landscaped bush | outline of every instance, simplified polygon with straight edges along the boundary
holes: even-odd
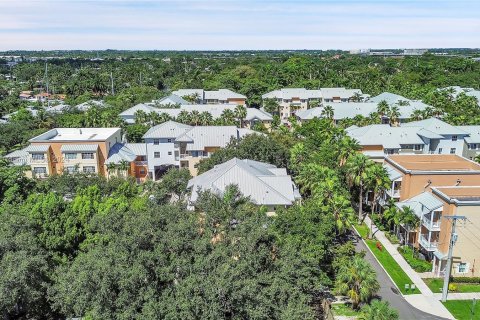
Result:
[[[387,232],[385,232],[385,235],[388,240],[393,244],[398,244],[400,242],[397,236],[391,233]]]
[[[398,250],[413,269],[417,272],[427,272],[432,270],[432,265],[431,263],[424,260],[418,259],[416,256],[417,254],[418,253],[411,248],[406,246],[403,247],[399,247]]]
[[[461,283],[476,283],[480,284],[480,277],[451,277],[450,280],[450,282]]]
[[[448,287],[448,290],[454,292],[458,290],[458,286],[456,284],[452,283],[450,283]]]

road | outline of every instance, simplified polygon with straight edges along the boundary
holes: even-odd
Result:
[[[362,242],[358,236],[356,236],[355,244],[357,252],[366,251],[365,258],[373,267],[377,273],[377,278],[380,285],[380,289],[378,295],[381,299],[389,302],[390,306],[398,311],[400,319],[405,320],[442,320],[442,318],[426,313],[415,308],[408,303],[398,291],[393,283],[372,254],[367,248],[363,241]]]

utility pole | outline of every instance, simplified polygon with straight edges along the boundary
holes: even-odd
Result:
[[[443,218],[452,220],[452,227],[450,237],[448,254],[443,286],[442,295],[442,303],[447,301],[448,290],[452,264],[453,248],[457,240],[458,236],[455,232],[456,224],[457,220],[464,220],[468,219],[464,216],[460,216],[455,215],[451,216],[444,216]]]

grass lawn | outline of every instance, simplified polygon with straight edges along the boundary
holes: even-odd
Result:
[[[393,280],[403,294],[416,294],[420,293],[417,287],[414,291],[410,290],[407,292],[405,288],[405,284],[411,285],[413,282],[388,252],[388,251],[384,249],[381,250],[376,247],[377,240],[372,240],[366,239],[365,242],[381,264]],[[360,226],[354,226],[364,239],[368,234],[368,227],[364,225]]]
[[[472,304],[472,300],[451,300],[443,303],[445,307],[450,311],[455,318],[461,320],[476,319],[480,319],[480,303],[478,302],[476,303],[473,316],[472,311],[473,307]]]
[[[470,283],[460,283],[450,282],[452,285],[452,283],[456,285],[458,290],[454,292],[464,293],[475,292],[480,292],[480,284]],[[443,282],[443,278],[434,278],[432,279],[423,279],[424,281],[431,290],[435,293],[440,293],[442,292]]]
[[[359,316],[360,314],[360,312],[353,310],[350,305],[344,304],[332,304],[331,307],[333,314],[337,316]]]

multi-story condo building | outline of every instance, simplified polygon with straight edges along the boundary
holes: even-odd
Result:
[[[302,88],[282,88],[284,89],[275,90],[262,95],[262,100],[271,99],[275,99],[280,106],[279,115],[283,122],[287,122],[289,117],[294,116],[300,111],[304,111],[313,107],[318,107],[325,103],[336,103],[352,101],[356,97],[361,95],[361,91],[358,89],[332,88],[325,88],[313,90]]]
[[[38,177],[44,177],[64,172],[72,172],[79,171],[87,173],[96,173],[105,176],[106,172],[105,162],[108,157],[111,148],[117,143],[121,141],[121,128],[57,128],[30,139],[30,145],[22,150],[14,152],[5,156],[13,161],[14,164],[25,165],[30,165],[31,171],[27,175]]]
[[[426,155],[393,155],[385,158],[385,166],[393,185],[385,194],[385,204],[392,198],[399,208],[410,207],[420,220],[420,227],[416,229],[405,229],[400,234],[401,238],[406,235],[407,242],[415,245],[430,259],[434,260],[434,271],[438,276],[445,267],[445,260],[449,239],[451,221],[442,217],[447,215],[458,214],[473,214],[480,198],[480,164],[456,155],[447,155],[430,154]],[[465,263],[466,259],[472,262],[470,255],[457,257],[458,264]],[[471,222],[476,224],[476,229],[480,227],[480,221],[473,216]],[[471,254],[480,256],[480,249]],[[463,270],[465,266],[461,265],[459,269]],[[465,249],[469,247],[467,243]]]
[[[202,158],[209,157],[211,153],[225,146],[233,139],[238,139],[246,135],[255,132],[248,129],[240,129],[234,126],[191,126],[171,121],[150,128],[143,137],[145,141],[149,175],[152,179],[156,180],[160,177],[162,173],[170,167],[188,168],[193,176],[197,175],[197,170],[195,166]]]
[[[421,127],[408,126],[395,127],[385,124],[379,124],[362,127],[353,126],[346,129],[348,135],[357,141],[361,147],[361,152],[373,159],[378,159],[382,161],[386,155],[397,154],[420,154],[431,153],[431,146],[438,145],[437,141],[445,137]]]
[[[171,119],[176,119],[182,111],[190,112],[196,112],[200,114],[204,112],[209,112],[213,120],[220,118],[225,111],[228,110],[235,112],[236,105],[230,104],[215,104],[206,105],[190,104],[182,105],[178,108],[157,108],[150,104],[138,104],[124,111],[119,116],[128,124],[135,124],[136,112],[141,111],[147,114],[154,112],[160,114],[167,114]],[[262,123],[267,128],[269,128],[273,119],[272,115],[262,110],[255,108],[246,108],[247,113],[242,121],[242,125],[247,128],[253,127],[257,123]]]
[[[458,129],[464,132],[468,133],[468,136],[464,137],[464,141],[463,150],[462,156],[468,159],[473,160],[480,154],[480,126],[471,125],[469,126],[457,126]]]
[[[222,194],[228,186],[233,184],[238,186],[240,192],[244,195],[250,197],[251,201],[257,205],[266,206],[267,212],[273,214],[278,208],[291,206],[296,200],[300,199],[300,194],[298,189],[284,168],[278,168],[273,165],[261,162],[250,160],[243,160],[234,158],[226,162],[218,165],[210,170],[190,180],[187,187],[191,190],[191,195],[189,201],[189,206],[192,210],[198,197],[198,190],[208,190],[218,194]]]
[[[137,182],[144,182],[148,177],[148,164],[146,154],[146,143],[116,143],[110,150],[108,157],[106,161],[107,175],[108,177],[115,176],[130,176],[135,178]]]
[[[465,138],[469,136],[469,133],[436,118],[431,118],[402,124],[403,127],[420,127],[440,135],[444,138],[442,139],[436,139],[430,146],[430,153],[443,154],[453,154],[462,155],[463,153],[465,142]]]
[[[232,91],[228,89],[223,89],[208,91],[201,89],[180,89],[172,92],[172,94],[184,98],[185,99],[187,97],[195,102],[193,103],[202,104],[227,104],[242,105],[246,105],[246,96]]]

